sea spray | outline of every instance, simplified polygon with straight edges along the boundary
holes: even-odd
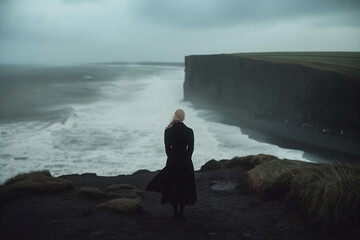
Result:
[[[167,163],[163,140],[163,131],[177,108],[183,108],[186,114],[185,123],[195,131],[195,150],[193,156],[194,168],[198,169],[210,159],[229,159],[233,157],[260,153],[276,155],[281,158],[304,160],[302,151],[280,148],[274,145],[258,142],[243,134],[240,128],[223,124],[219,115],[214,111],[195,109],[190,102],[183,101],[184,67],[149,65],[112,65],[77,67],[81,70],[81,75],[72,67],[74,74],[67,77],[74,78],[75,84],[68,80],[60,81],[58,76],[52,75],[61,70],[46,74],[46,70],[37,69],[38,75],[49,80],[42,82],[42,91],[33,92],[32,84],[38,78],[34,77],[26,82],[29,88],[22,88],[21,95],[24,101],[32,96],[23,96],[25,89],[27,94],[37,94],[37,99],[32,107],[36,110],[42,109],[42,116],[35,115],[32,119],[15,119],[11,121],[0,121],[1,140],[0,145],[0,182],[18,173],[46,169],[56,176],[75,173],[93,172],[99,175],[109,176],[132,173],[139,169],[159,170]],[[46,91],[47,88],[54,92],[52,99]],[[18,81],[24,81],[20,75]],[[8,86],[3,84],[3,89]],[[21,99],[17,104],[22,104]]]

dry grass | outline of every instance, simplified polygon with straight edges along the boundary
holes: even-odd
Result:
[[[206,172],[220,169],[225,168],[242,168],[245,170],[249,170],[253,168],[257,165],[267,162],[275,160],[279,160],[278,158],[272,155],[260,154],[256,155],[250,155],[242,157],[235,157],[230,160],[223,160],[217,161],[213,159],[207,162],[202,166],[201,167],[200,172]]]
[[[360,207],[360,167],[347,165],[316,164],[290,160],[275,160],[257,166],[248,172],[248,185],[250,189],[261,194],[266,194],[274,196],[280,196],[284,195],[294,202],[300,205],[309,218],[311,224],[326,227],[343,224],[359,213]]]
[[[79,192],[82,195],[92,200],[100,201],[99,208],[105,208],[113,210],[118,213],[125,214],[129,214],[138,213],[142,210],[141,205],[142,191],[136,187],[132,185],[128,184],[115,184],[107,187],[104,192],[97,188],[93,187],[82,187]]]
[[[108,186],[106,190],[107,191],[122,190],[134,190],[138,189],[138,188],[130,184],[114,184],[109,186]]]
[[[93,187],[81,187],[79,191],[80,194],[86,197],[94,200],[98,200],[107,199],[108,197],[104,192],[97,188]]]
[[[121,184],[111,185],[106,189],[106,193],[95,187],[83,187],[78,190],[76,190],[73,184],[69,181],[59,178],[52,177],[50,172],[47,170],[42,171],[37,171],[24,174],[20,174],[8,180],[2,185],[0,187],[0,203],[20,197],[29,195],[53,193],[72,192],[77,192],[81,195],[93,200],[99,201],[110,200],[99,204],[98,207],[111,209],[119,213],[127,213],[125,214],[138,213],[141,211],[141,205],[142,191],[133,185],[127,184]]]
[[[18,197],[35,194],[39,194],[56,193],[63,192],[74,191],[75,189],[74,185],[69,181],[58,178],[52,177],[50,172],[47,170],[42,171],[37,171],[24,174],[20,174],[14,177],[7,180],[4,184],[0,186],[0,202],[7,201]]]
[[[107,187],[106,191],[106,195],[110,198],[116,198],[100,204],[99,203],[98,207],[103,208],[107,208],[119,213],[126,214],[138,213],[142,211],[141,205],[142,191],[136,187],[132,185],[128,184],[114,184],[116,185],[111,185]]]
[[[259,154],[257,155],[252,155],[241,157],[235,157],[228,162],[226,166],[228,168],[233,168],[240,167],[246,170],[249,170],[253,168],[257,165],[261,164],[275,160],[279,160],[278,158],[272,155]]]
[[[130,214],[137,213],[141,212],[141,200],[138,198],[115,198],[117,199],[110,200],[108,201],[98,205],[99,208],[105,208],[110,209],[116,212],[124,214]]]
[[[107,196],[111,198],[115,198],[113,197],[120,198],[138,198],[142,197],[143,193],[144,192],[140,190],[136,187],[132,185],[128,184],[115,184],[107,187],[106,192]]]

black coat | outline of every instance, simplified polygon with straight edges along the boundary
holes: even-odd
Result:
[[[167,158],[166,166],[151,180],[146,189],[148,191],[156,191],[162,193],[162,198],[161,203],[171,202],[177,202],[187,204],[193,204],[197,199],[196,194],[193,163],[191,159],[194,148],[194,137],[193,130],[181,122],[175,122],[172,126],[166,129],[164,135],[165,147]]]

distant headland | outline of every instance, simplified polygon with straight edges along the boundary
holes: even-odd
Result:
[[[268,135],[267,139],[286,147],[300,146],[309,149],[314,147],[323,151],[334,151],[344,156],[337,158],[348,158],[351,154],[354,159],[360,157],[360,52],[275,52],[273,53],[252,53],[205,55],[194,55],[185,57],[185,68],[184,99],[192,102],[197,106],[215,107],[226,116],[228,122],[246,129],[252,129]]]

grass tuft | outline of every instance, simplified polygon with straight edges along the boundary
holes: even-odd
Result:
[[[7,201],[11,200],[15,198],[35,194],[39,194],[56,193],[63,192],[74,191],[75,189],[74,185],[69,181],[63,179],[52,177],[50,172],[47,170],[42,171],[36,171],[28,173],[18,175],[14,177],[7,180],[4,184],[0,186],[0,202]]]
[[[104,192],[97,188],[93,187],[82,187],[81,189],[80,187],[79,193],[84,196],[91,199],[96,200],[100,200],[108,198],[108,197]]]
[[[114,184],[109,186],[108,186],[106,190],[106,191],[121,190],[134,190],[138,189],[138,188],[130,184]]]
[[[247,171],[253,168],[257,165],[267,162],[275,160],[279,160],[278,158],[272,155],[260,154],[256,155],[250,155],[242,157],[235,157],[230,160],[226,160],[226,159],[218,161],[217,161],[213,159],[207,162],[202,166],[201,167],[200,172],[205,172],[222,169],[223,168],[242,168]]]
[[[278,158],[272,155],[260,154],[256,155],[252,155],[241,157],[235,157],[230,160],[227,164],[226,167],[229,168],[235,168],[240,167],[246,170],[249,170],[253,168],[257,165],[261,164],[275,160],[279,160]]]
[[[141,205],[142,191],[136,187],[132,185],[128,184],[117,184],[113,185],[107,186],[106,193],[109,198],[116,198],[100,204],[99,203],[98,207],[111,209],[118,213],[127,214],[139,213],[142,210]]]
[[[78,192],[70,181],[59,178],[52,177],[50,172],[47,170],[42,171],[37,171],[24,174],[20,174],[8,180],[2,185],[0,185],[0,203],[5,202],[20,197],[29,195],[53,193],[59,193],[71,191],[76,191],[81,195],[93,200],[101,202],[97,207],[111,209],[119,213],[125,213],[127,214],[138,213],[142,210],[141,205],[142,191],[133,185],[127,184],[119,184],[111,185],[106,189],[106,193],[95,187],[81,187]]]
[[[118,198],[105,202],[98,205],[99,208],[106,208],[122,214],[132,214],[141,212],[142,209],[141,204],[141,200],[138,198]]]
[[[106,192],[108,197],[112,198],[116,197],[117,198],[125,197],[123,198],[138,198],[142,197],[143,193],[143,191],[132,185],[128,184],[115,184],[107,187]]]
[[[288,199],[300,205],[309,218],[311,224],[318,226],[326,227],[344,224],[359,213],[360,209],[360,167],[356,166],[344,165],[317,164],[299,161],[289,160],[276,160],[264,163],[247,172],[248,180],[248,187],[252,190],[258,193],[274,196],[281,196],[285,195]]]

